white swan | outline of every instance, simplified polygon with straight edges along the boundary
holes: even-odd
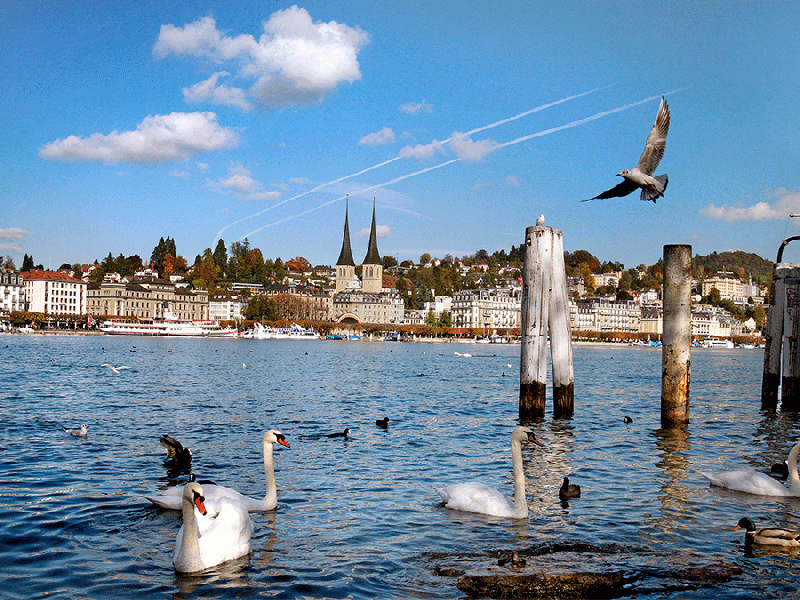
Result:
[[[248,511],[268,511],[277,507],[277,493],[273,459],[273,444],[278,443],[289,448],[284,436],[279,430],[268,430],[263,437],[263,454],[266,491],[264,498],[259,500],[244,495],[232,488],[210,484],[204,486],[205,501],[210,512],[216,512],[218,501],[223,498],[231,499],[245,506]],[[162,508],[177,510],[181,510],[183,493],[180,487],[173,487],[166,490],[160,495],[147,496],[146,499]]]
[[[207,512],[204,502],[203,489],[197,482],[189,482],[182,490],[182,503],[183,523],[177,535],[173,565],[178,572],[190,573],[204,570],[226,561],[241,557],[250,552],[250,540],[254,527],[245,506],[224,497],[217,503],[218,513],[213,519],[204,519],[202,526],[196,521],[195,506],[200,514],[205,516]]]
[[[543,446],[536,438],[534,432],[528,428],[520,426],[513,430],[511,448],[514,482],[514,501],[513,506],[504,495],[497,490],[481,483],[473,482],[450,485],[434,489],[440,496],[446,508],[457,510],[478,513],[501,517],[516,518],[526,518],[528,514],[528,508],[526,499],[525,482],[521,450],[521,442],[527,440]]]
[[[797,469],[797,458],[800,453],[800,442],[791,449],[788,458],[788,466],[790,482],[790,489],[782,483],[765,474],[756,471],[744,470],[735,470],[717,473],[700,473],[714,485],[746,493],[771,496],[800,496],[800,480]]]

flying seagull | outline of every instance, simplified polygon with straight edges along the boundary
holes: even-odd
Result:
[[[655,122],[648,136],[645,148],[636,167],[632,169],[624,169],[617,175],[624,177],[623,181],[614,187],[588,200],[627,196],[638,188],[642,188],[640,199],[644,201],[650,200],[655,203],[658,198],[663,196],[668,183],[668,178],[666,174],[657,176],[652,175],[663,157],[666,145],[666,139],[670,122],[670,114],[667,101],[662,97]]]
[[[115,367],[109,364],[105,363],[104,363],[99,366],[103,367],[108,368],[115,374],[119,374],[120,371],[125,369],[129,369],[132,367],[123,365],[124,366]]]

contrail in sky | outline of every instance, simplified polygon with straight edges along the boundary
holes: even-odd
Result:
[[[221,229],[217,234],[212,245],[212,249],[216,245],[224,232],[231,227],[246,220],[259,216],[286,203],[317,191],[324,187],[355,177],[372,170],[376,169],[403,158],[399,155],[392,158],[357,172],[319,185],[311,189],[271,205],[260,211],[232,222]],[[611,86],[608,85],[570,96],[548,103],[539,106],[511,117],[469,131],[464,135],[471,135],[485,130],[490,129],[571,100],[597,92]],[[450,142],[452,138],[448,138],[440,143],[445,144]],[[329,205],[331,201],[318,207],[316,209]],[[369,190],[382,186],[372,186]],[[388,185],[393,182],[388,182],[381,185]],[[409,176],[413,176],[421,173],[416,173]],[[408,178],[404,175],[403,179]]]
[[[624,105],[620,107],[600,112],[585,118],[573,121],[564,125],[547,129],[542,131],[515,139],[498,145],[495,149],[503,148],[521,143],[525,141],[575,127],[604,117],[613,114],[627,110],[654,100],[662,98],[660,94],[642,100]],[[403,180],[429,172],[463,160],[462,158],[455,158],[433,166],[400,176],[386,182],[355,191],[350,195],[356,195],[394,184]],[[249,237],[265,229],[306,215],[346,198],[346,196],[341,196],[295,215],[289,216],[254,230],[241,238],[242,239]],[[518,117],[513,117],[504,121],[498,122],[498,124],[512,120]],[[681,88],[670,93],[676,93],[688,88]]]

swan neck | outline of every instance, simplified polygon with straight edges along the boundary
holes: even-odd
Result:
[[[528,516],[528,509],[526,495],[526,483],[521,450],[521,443],[517,440],[512,440],[512,460],[514,483],[514,511],[516,516],[523,517]]]
[[[800,477],[798,476],[797,463],[798,454],[800,454],[800,443],[794,445],[790,452],[787,460],[790,479],[790,494],[793,496],[800,496]]]
[[[266,505],[277,505],[277,493],[273,459],[273,444],[265,441],[263,449],[265,482],[265,498],[264,500]]]
[[[198,527],[194,512],[194,506],[189,498],[183,497],[182,508],[183,525],[181,529],[180,556],[176,557],[176,563],[180,563],[180,571],[189,572],[202,569],[200,554],[200,548],[198,531]]]

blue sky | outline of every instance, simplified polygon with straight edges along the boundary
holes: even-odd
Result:
[[[563,231],[565,250],[587,249],[602,260],[617,260],[630,267],[659,260],[665,244],[691,243],[694,254],[741,249],[774,260],[781,239],[798,233],[800,206],[800,129],[797,112],[800,71],[800,3],[755,1],[716,3],[656,2],[425,1],[271,2],[152,2],[7,2],[0,10],[0,71],[3,75],[0,179],[0,252],[20,266],[25,252],[47,267],[135,253],[147,260],[160,237],[172,237],[188,262],[222,237],[226,244],[246,238],[268,258],[304,256],[314,264],[334,264],[341,246],[345,199],[348,194],[353,251],[357,263],[365,256],[374,197],[381,254],[416,260],[423,253],[459,256],[517,246],[542,212],[547,224]],[[654,205],[632,196],[580,203],[619,183],[618,171],[636,165],[663,94],[670,104],[671,124],[665,156],[656,172],[669,174],[667,194]],[[789,246],[784,259],[800,263],[800,247]]]

